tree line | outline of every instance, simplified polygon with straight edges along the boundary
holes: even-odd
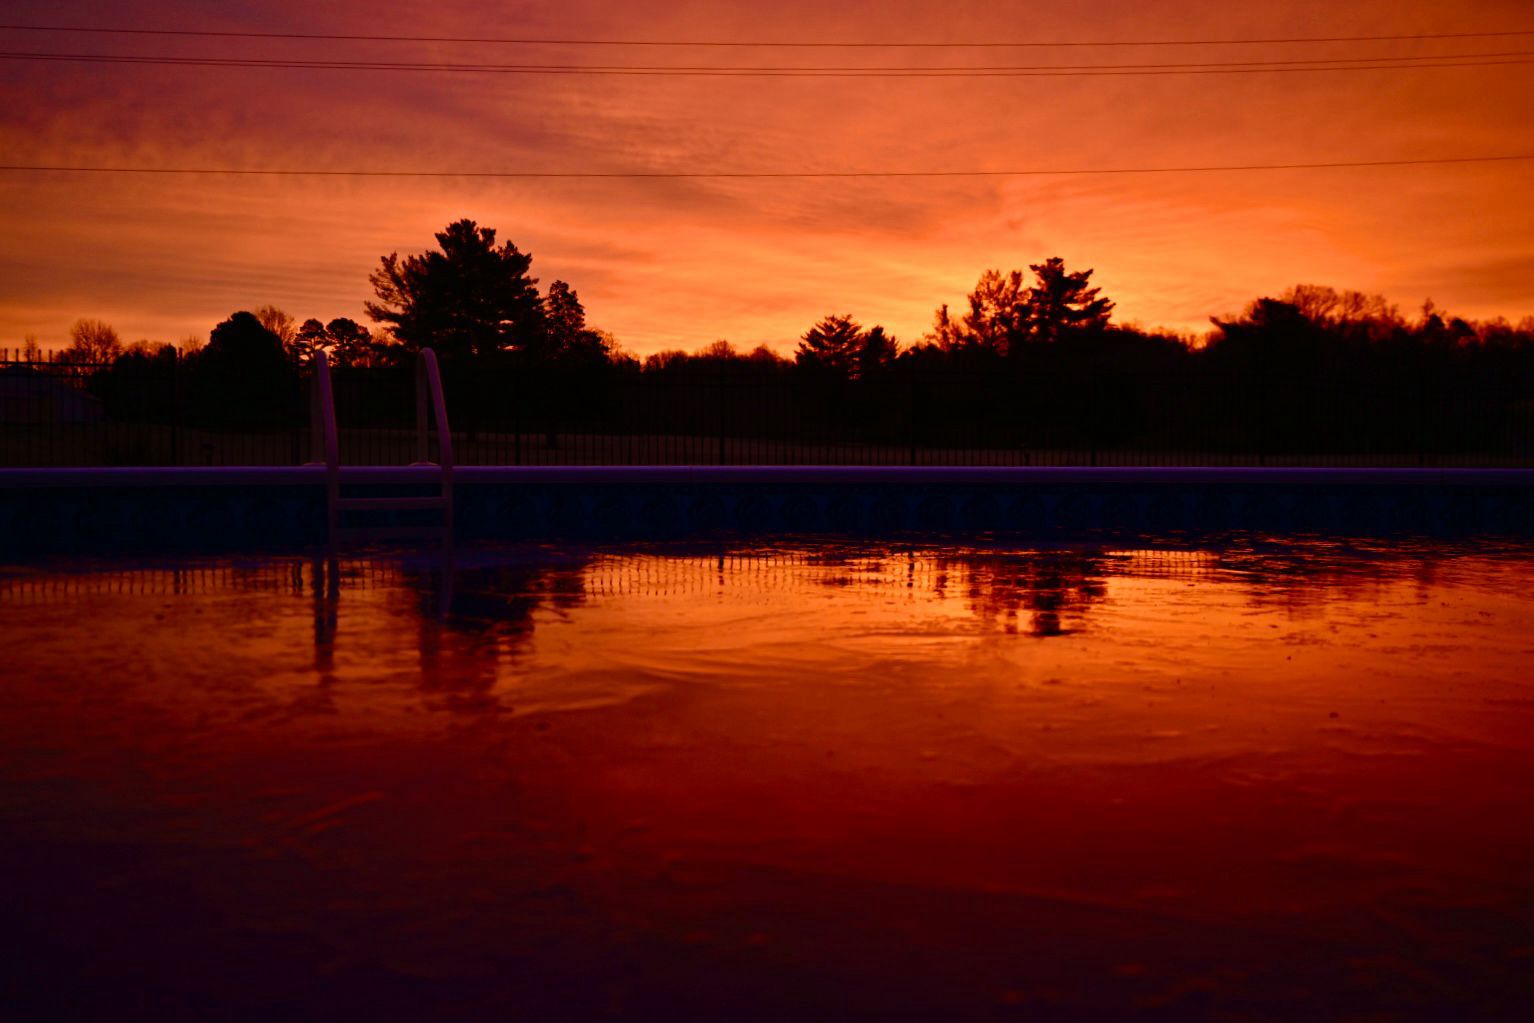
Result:
[[[420,348],[433,347],[460,391],[473,419],[492,419],[509,397],[495,382],[511,379],[557,381],[539,387],[536,404],[566,406],[561,414],[576,418],[616,380],[757,382],[804,392],[793,411],[826,426],[893,420],[893,404],[935,437],[958,422],[973,434],[1035,437],[1074,422],[1061,443],[1189,443],[1214,430],[1234,447],[1319,447],[1366,422],[1377,443],[1422,445],[1429,418],[1441,434],[1446,413],[1481,432],[1450,443],[1486,443],[1529,409],[1534,396],[1534,318],[1474,322],[1426,305],[1411,317],[1380,297],[1308,284],[1253,301],[1238,315],[1212,318],[1210,332],[1198,337],[1116,323],[1114,302],[1092,283],[1092,269],[1071,270],[1056,256],[1014,271],[986,270],[960,307],[939,306],[930,331],[910,344],[845,312],[832,312],[804,330],[790,356],[762,346],[745,353],[723,340],[691,353],[670,349],[639,358],[624,351],[610,333],[590,327],[575,288],[558,279],[541,292],[530,255],[467,218],[435,233],[436,247],[417,254],[384,256],[369,277],[374,296],[364,307],[373,329],[347,318],[297,320],[270,306],[235,313],[212,329],[205,343],[125,346],[108,325],[85,319],[76,324],[62,361],[99,368],[90,385],[105,397],[123,394],[157,365],[176,360],[222,417],[289,414],[303,365],[321,350],[340,369],[406,367]]]

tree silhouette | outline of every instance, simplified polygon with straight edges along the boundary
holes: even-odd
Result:
[[[291,339],[285,346],[288,352],[301,363],[309,362],[316,351],[325,351],[333,366],[361,366],[371,363],[374,347],[371,333],[350,318],[333,318],[327,325],[316,318],[307,319],[295,330]]]
[[[1299,284],[1289,289],[1280,296],[1280,300],[1293,306],[1307,319],[1314,323],[1330,326],[1349,324],[1367,324],[1371,326],[1393,328],[1406,325],[1398,308],[1379,295],[1372,295],[1354,290],[1339,290],[1321,285]]]
[[[931,339],[944,351],[951,354],[976,350],[1002,355],[1010,354],[1026,338],[1028,331],[1027,293],[1023,285],[1021,272],[1016,270],[1004,275],[999,270],[986,270],[968,297],[968,311],[958,320],[953,319],[946,304],[938,310]]]
[[[761,344],[743,357],[749,364],[758,369],[771,372],[791,364],[778,353],[764,344]]]
[[[606,361],[609,354],[610,341],[600,333],[587,327],[584,309],[575,291],[564,281],[554,280],[544,301],[546,328],[543,353],[546,358],[575,364],[596,365]]]
[[[367,307],[404,345],[384,346],[352,319],[293,321],[273,308],[235,314],[215,328],[205,350],[190,342],[180,358],[139,345],[126,350],[113,329],[93,319],[77,322],[63,360],[113,368],[90,379],[110,419],[144,419],[171,411],[203,426],[271,428],[301,417],[298,362],[323,349],[337,366],[376,367],[379,372],[348,374],[379,392],[378,408],[411,410],[393,395],[410,381],[392,356],[430,342],[458,365],[444,374],[456,420],[471,432],[495,427],[520,458],[525,437],[621,433],[720,438],[736,438],[840,440],[920,461],[919,449],[973,453],[1012,450],[1031,460],[1033,451],[1208,451],[1290,459],[1332,454],[1427,458],[1439,454],[1529,457],[1534,448],[1534,319],[1475,321],[1452,316],[1429,303],[1410,321],[1381,296],[1304,284],[1252,302],[1239,316],[1220,316],[1205,339],[1112,324],[1113,303],[1091,284],[1092,270],[1073,272],[1056,256],[1022,270],[983,272],[960,316],[943,307],[926,342],[902,349],[880,326],[865,329],[848,314],[826,316],[800,338],[792,361],[764,346],[747,353],[722,340],[693,353],[664,351],[639,360],[620,351],[611,336],[590,327],[576,290],[557,280],[540,296],[527,256],[466,219],[439,233],[440,251],[384,258],[372,279],[381,301]],[[290,334],[288,349],[268,325]]]
[[[279,337],[263,325],[250,311],[240,311],[235,313],[214,327],[202,355],[205,365],[217,364],[258,372],[274,366],[285,365],[284,351]]]
[[[864,337],[862,327],[849,315],[828,315],[802,336],[796,355],[796,361],[801,365],[818,369],[843,378],[851,378],[854,374]]]
[[[938,309],[929,339],[947,354],[980,352],[1003,356],[1016,356],[1027,342],[1054,342],[1070,334],[1105,329],[1114,303],[1100,295],[1100,289],[1088,285],[1093,270],[1066,272],[1063,259],[1052,257],[1040,264],[1029,264],[1036,283],[1025,288],[1022,271],[985,270],[967,299],[968,311],[956,319],[945,304]]]
[[[174,377],[179,353],[170,344],[154,345],[147,341],[139,341],[123,350],[110,364],[92,375],[88,387],[102,402],[108,418],[121,420],[164,415],[176,401]]]
[[[71,364],[92,366],[110,363],[124,352],[124,346],[116,330],[102,321],[94,319],[79,319],[70,328],[70,343],[60,355],[61,360]]]
[[[343,366],[358,366],[370,364],[376,346],[371,331],[349,318],[339,317],[331,320],[324,328],[336,364]]]
[[[297,394],[295,370],[278,336],[266,328],[250,311],[235,312],[211,331],[208,344],[195,358],[193,367],[200,384],[192,391],[195,401],[201,403],[196,412],[207,421],[231,425],[250,426],[291,421]]]
[[[1028,290],[1027,297],[1029,336],[1035,340],[1053,342],[1072,333],[1103,329],[1107,326],[1115,303],[1100,295],[1100,289],[1089,285],[1092,269],[1073,273],[1065,271],[1063,258],[1051,257],[1043,263],[1030,265],[1037,283]]]
[[[464,360],[513,350],[542,355],[546,340],[546,315],[534,278],[528,275],[532,256],[521,252],[509,241],[497,246],[495,229],[479,227],[472,219],[461,219],[435,235],[440,250],[400,258],[396,252],[384,257],[369,278],[379,301],[364,303],[370,318],[388,325],[394,337],[410,351],[432,345],[445,360]]]
[[[309,363],[317,351],[330,351],[331,341],[323,323],[315,317],[304,321],[296,330],[286,346],[291,355],[301,363]]]
[[[898,341],[893,335],[889,335],[881,325],[876,325],[863,334],[856,361],[856,373],[859,379],[870,380],[894,365],[898,354]]]
[[[894,364],[898,351],[898,343],[881,325],[865,330],[848,315],[828,315],[803,335],[795,356],[795,364],[814,373],[835,379],[850,380],[864,380],[873,378]],[[776,360],[757,357],[754,364],[763,367],[770,366]]]
[[[253,310],[253,314],[259,323],[279,339],[285,348],[294,342],[299,326],[294,318],[281,309],[271,305],[263,305]]]

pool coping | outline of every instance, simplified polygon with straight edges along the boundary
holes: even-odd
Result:
[[[1403,486],[1534,486],[1534,468],[1390,467],[1220,467],[939,466],[677,465],[673,466],[460,466],[452,471],[457,485],[746,484],[1068,485],[1089,484]],[[0,468],[0,490],[51,488],[229,486],[323,486],[327,477],[324,465],[231,467],[86,467]],[[344,484],[398,485],[436,483],[440,472],[436,466],[347,466],[340,470]]]

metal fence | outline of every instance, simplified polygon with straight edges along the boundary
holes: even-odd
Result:
[[[1343,392],[1286,389],[1281,380],[1260,391],[1236,393],[1192,372],[1132,380],[1111,374],[1018,379],[997,375],[896,369],[869,381],[835,379],[781,367],[696,363],[679,372],[638,372],[607,368],[578,371],[445,368],[448,403],[459,464],[506,465],[697,464],[969,465],[1534,465],[1534,401],[1518,392],[1435,379],[1430,387],[1354,386]],[[293,465],[311,461],[307,370],[297,364],[265,378],[198,376],[188,361],[164,355],[98,365],[0,358],[0,466]],[[333,378],[344,464],[403,464],[415,458],[414,379],[408,368],[337,369]]]

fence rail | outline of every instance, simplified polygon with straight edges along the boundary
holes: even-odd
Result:
[[[1189,372],[1163,379],[1102,377],[1007,379],[993,375],[899,370],[865,381],[836,380],[790,370],[755,372],[729,365],[669,372],[443,369],[457,462],[464,465],[733,464],[914,465],[1343,465],[1514,466],[1534,464],[1534,397],[1444,378],[1413,387],[1379,385],[1330,395],[1320,388],[1235,395]],[[0,358],[0,466],[165,466],[301,464],[323,456],[312,448],[307,370],[296,365],[266,378],[196,378],[181,359],[166,356],[104,365]],[[340,457],[344,464],[404,464],[416,458],[414,377],[406,368],[337,369],[334,378]]]

